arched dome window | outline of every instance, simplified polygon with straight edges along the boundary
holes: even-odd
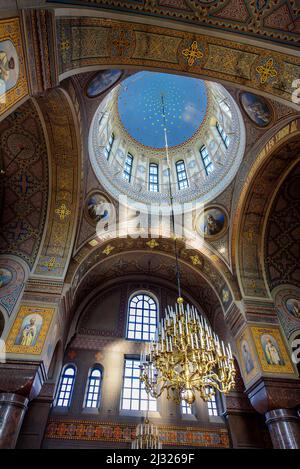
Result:
[[[127,338],[133,340],[151,341],[155,336],[155,331],[157,326],[158,312],[158,306],[156,300],[148,294],[140,293],[131,298],[128,309],[127,334]]]
[[[178,185],[179,191],[188,187],[188,181],[186,169],[185,164],[183,160],[181,160],[176,163],[176,169]]]
[[[114,133],[112,133],[105,148],[104,153],[107,160],[109,160],[109,159],[112,149],[115,138]]]
[[[87,388],[85,400],[85,408],[98,408],[100,404],[101,387],[102,377],[102,371],[99,366],[95,366],[90,370],[87,384]]]
[[[129,183],[131,182],[133,163],[133,156],[129,153],[128,153],[125,161],[124,172],[124,177]]]
[[[217,122],[216,125],[216,127],[221,138],[226,148],[230,147],[229,146],[229,141],[230,141],[229,137],[226,133],[222,126],[221,126],[219,122]]]
[[[76,374],[76,369],[74,365],[66,365],[63,370],[60,381],[60,385],[56,402],[56,406],[61,407],[70,407],[73,392]]]
[[[150,163],[149,168],[149,191],[152,192],[159,192],[159,169],[158,164],[154,163]]]
[[[210,157],[207,149],[206,146],[202,146],[200,150],[200,153],[204,168],[207,176],[212,172],[214,171],[214,166]]]

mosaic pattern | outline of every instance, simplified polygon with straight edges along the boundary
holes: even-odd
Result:
[[[4,258],[0,258],[0,282],[3,277],[3,273],[7,272],[6,276],[9,280],[7,283],[2,281],[0,289],[0,304],[5,310],[9,317],[12,312],[22,290],[27,276],[23,266],[16,260],[9,258],[2,257]]]
[[[77,143],[76,131],[74,121],[69,104],[64,94],[59,90],[53,90],[46,98],[40,98],[39,103],[43,112],[48,131],[51,148],[52,158],[52,182],[51,203],[47,230],[41,254],[35,270],[35,274],[42,276],[62,278],[69,261],[72,247],[72,243],[73,229],[76,222],[76,217],[78,178],[78,167],[79,149]]]
[[[300,252],[300,242],[299,238],[300,226],[300,196],[299,192],[300,178],[300,163],[292,169],[288,177],[280,189],[269,216],[265,241],[265,265],[269,283],[271,289],[282,284],[294,285],[299,287],[300,281],[300,262],[299,258]],[[294,315],[300,320],[300,311]]]
[[[61,421],[55,420],[50,420],[46,430],[45,438],[54,439],[76,440],[114,442],[130,443],[135,437],[135,426],[128,424],[115,424],[107,422],[100,422],[76,420],[65,420]],[[187,429],[183,427],[162,426],[158,426],[161,440],[163,445],[216,448],[229,448],[229,439],[227,430],[221,429],[211,431],[206,429],[202,429],[190,427]]]
[[[178,71],[182,73],[192,73],[196,76],[205,76],[212,79],[224,80],[249,87],[256,91],[260,89],[287,100],[291,103],[292,81],[300,76],[300,59],[294,56],[270,51],[265,49],[203,35],[194,35],[180,31],[146,25],[123,22],[122,23],[96,18],[57,18],[57,24],[58,44],[60,52],[59,57],[59,70],[61,74],[77,68],[96,65],[119,66],[131,65],[156,69],[163,67],[165,71]]]
[[[43,129],[36,109],[30,100],[23,105],[0,124],[0,142],[4,166],[6,173],[4,180],[5,196],[1,215],[0,232],[0,253],[7,254],[12,254],[22,258],[31,268],[36,258],[42,237],[46,217],[48,197],[48,161],[47,152]]]
[[[154,0],[150,1],[144,0],[57,0],[57,3],[72,4],[103,8],[109,8],[128,12],[132,11],[136,14],[146,15],[190,23],[217,29],[230,31],[236,34],[251,36],[257,38],[285,43],[291,43],[295,46],[299,45],[299,5],[296,0],[287,1],[278,3],[274,0],[223,0],[219,1],[213,0]]]
[[[238,234],[239,240],[241,280],[244,293],[248,296],[263,297],[268,297],[263,276],[261,262],[261,251],[260,247],[261,241],[260,232],[265,215],[272,189],[276,186],[282,175],[299,154],[299,141],[297,136],[300,128],[300,121],[295,120],[286,125],[275,134],[262,149],[257,156],[255,162],[249,170],[246,178],[243,182],[243,186],[239,198],[239,204],[236,213],[236,220],[238,220],[241,208],[247,194],[248,195],[244,209],[242,222]],[[294,135],[293,141],[286,145],[281,144],[283,140],[289,136],[292,139]],[[262,171],[259,172],[259,167],[268,160]]]

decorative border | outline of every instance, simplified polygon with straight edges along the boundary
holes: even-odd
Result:
[[[42,352],[52,319],[54,315],[55,308],[44,308],[33,306],[25,306],[21,306],[17,316],[7,338],[6,343],[6,349],[7,353],[21,354],[32,355],[40,355]],[[36,344],[33,346],[16,345],[15,342],[18,335],[24,319],[31,314],[38,314],[43,317],[43,321],[42,325]]]
[[[130,443],[135,437],[135,431],[136,425],[121,423],[80,420],[50,420],[46,429],[45,438],[53,439],[72,440],[99,441],[115,442]],[[163,445],[182,446],[192,446],[210,448],[230,448],[228,431],[224,428],[213,430],[209,430],[204,428],[192,427],[166,426],[158,426],[160,437]]]
[[[19,18],[13,18],[9,19],[0,20],[0,41],[10,40],[15,47],[18,54],[19,64],[19,76],[16,85],[5,93],[5,99],[3,103],[0,98],[0,116],[6,112],[29,93],[27,80],[25,63],[21,32],[20,26],[20,22]]]

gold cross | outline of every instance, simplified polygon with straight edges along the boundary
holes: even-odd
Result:
[[[185,49],[182,51],[182,55],[188,59],[188,65],[191,66],[195,64],[196,59],[200,59],[203,57],[203,53],[199,50],[198,46],[197,41],[194,41],[189,48]]]
[[[48,270],[50,271],[60,266],[60,263],[56,262],[56,258],[55,257],[51,257],[49,260],[49,261],[42,263],[42,266],[47,267]]]
[[[257,67],[256,70],[260,76],[260,80],[261,84],[263,84],[267,82],[269,78],[273,78],[273,77],[277,76],[277,71],[274,66],[274,62],[272,58],[270,58],[265,64]]]
[[[194,255],[196,256],[190,256],[190,258],[192,262],[192,264],[196,266],[196,265],[200,265],[202,264],[201,260],[200,260],[198,255]]]
[[[104,254],[108,256],[108,255],[116,248],[114,247],[109,244],[109,246],[108,244],[102,252]]]
[[[65,41],[62,41],[60,46],[62,51],[65,51],[69,49],[70,47],[70,42],[67,40],[63,40]]]
[[[159,242],[158,244],[157,241],[153,239],[152,239],[145,244],[150,247],[152,249],[159,246]]]
[[[116,49],[118,49],[119,54],[122,55],[123,51],[124,48],[128,48],[130,45],[130,41],[126,39],[125,32],[126,31],[120,31],[119,37],[118,39],[114,39],[112,42]]]
[[[59,215],[60,220],[64,220],[65,218],[71,214],[71,210],[67,209],[66,205],[64,204],[63,203],[60,207],[55,210],[55,213]]]

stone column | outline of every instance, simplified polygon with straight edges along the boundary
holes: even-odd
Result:
[[[300,449],[300,420],[295,410],[285,409],[277,409],[266,413],[265,415],[266,419],[266,423],[268,427],[274,448],[277,449]]]
[[[8,361],[5,363],[0,363],[0,449],[11,449],[15,448],[20,431],[27,408],[28,402],[33,399],[39,394],[42,385],[45,379],[45,371],[42,362],[28,362]]]
[[[17,394],[9,393],[1,393],[0,396],[0,449],[11,449],[15,448],[17,440],[23,421],[27,408],[28,400],[27,398]]]
[[[262,377],[251,388],[247,390],[248,395],[252,405],[258,412],[264,415],[266,424],[269,430],[274,449],[300,449],[300,420],[295,409],[300,404],[300,384],[298,380],[278,379]]]

